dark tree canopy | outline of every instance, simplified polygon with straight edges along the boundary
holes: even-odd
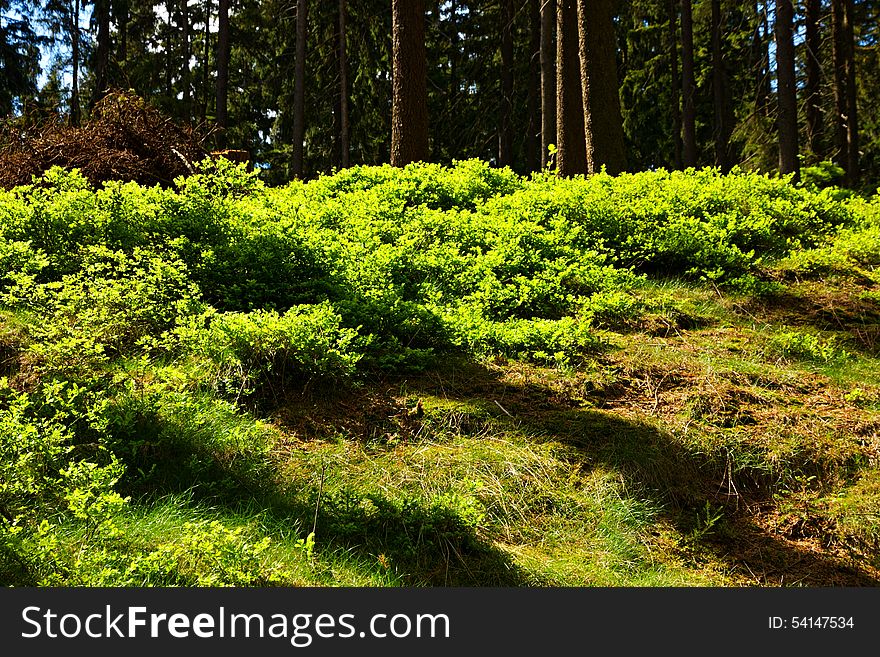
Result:
[[[572,0],[447,0],[440,2],[377,0],[322,2],[283,0],[0,0],[0,53],[4,74],[0,83],[0,110],[8,117],[59,112],[75,124],[110,89],[132,90],[175,121],[223,128],[217,135],[228,148],[246,150],[270,183],[284,182],[291,175],[307,178],[336,167],[429,159],[440,162],[476,157],[524,173],[558,163],[565,175],[595,171],[604,164],[611,171],[718,165],[776,172],[832,160],[844,168],[846,184],[875,186],[880,174],[879,0],[805,0],[797,2],[710,0],[634,0],[591,2]],[[787,49],[786,25],[790,18],[794,37]]]

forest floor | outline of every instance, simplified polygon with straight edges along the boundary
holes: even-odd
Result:
[[[642,318],[629,331],[604,333],[602,352],[579,367],[549,368],[499,359],[486,362],[448,361],[441,369],[410,376],[390,376],[347,390],[298,391],[279,401],[271,418],[284,437],[276,446],[280,477],[289,485],[321,488],[325,497],[341,490],[360,490],[356,511],[339,504],[318,509],[317,538],[351,536],[334,547],[353,552],[366,566],[373,560],[392,582],[425,585],[754,585],[847,586],[880,584],[877,542],[880,537],[880,318],[867,281],[838,280],[787,283],[784,292],[758,300],[728,295],[715,289],[671,283],[644,288],[643,295],[674,295],[675,311]],[[423,501],[437,499],[440,495],[474,522],[459,526],[431,516]],[[413,506],[389,503],[399,499],[422,500]],[[804,341],[802,328],[821,342]]]
[[[880,586],[880,203],[838,189],[813,189],[755,173],[705,170],[562,179],[548,173],[525,178],[479,161],[405,167],[355,167],[305,183],[269,189],[243,167],[209,161],[173,189],[110,184],[96,190],[78,173],[53,169],[37,184],[0,194],[0,533],[0,584],[32,586]]]

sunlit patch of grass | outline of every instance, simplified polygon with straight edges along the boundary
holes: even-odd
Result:
[[[852,389],[870,387],[876,388],[880,386],[880,358],[870,358],[862,356],[843,362],[830,364],[817,368],[820,372],[839,385],[843,385]],[[872,394],[866,392],[864,399],[874,399],[875,409],[878,399],[876,392]]]
[[[177,494],[150,501],[137,502],[113,518],[115,529],[112,539],[96,540],[87,527],[71,524],[59,526],[57,534],[69,549],[56,549],[51,563],[40,565],[37,570],[48,583],[61,575],[67,583],[93,586],[296,586],[317,585],[388,586],[400,583],[376,562],[370,563],[343,550],[320,545],[296,519],[273,516],[264,510],[245,504],[235,510],[204,505],[187,494]]]
[[[668,335],[707,326],[729,326],[732,317],[731,308],[741,297],[728,291],[723,294],[718,289],[675,278],[653,278],[648,280],[636,291],[645,309],[642,328],[648,333],[663,335]]]
[[[166,497],[154,503],[137,507],[125,526],[129,536],[135,536],[143,548],[174,540],[188,524],[202,525],[218,521],[231,528],[245,528],[245,535],[253,541],[269,539],[268,547],[261,555],[261,569],[275,575],[272,585],[296,586],[319,585],[375,586],[393,585],[397,583],[391,574],[377,563],[370,563],[341,549],[331,547],[315,536],[313,546],[309,545],[308,537],[313,529],[307,519],[270,513],[253,503],[246,503],[233,510],[207,507],[184,495]]]
[[[720,575],[693,572],[682,557],[671,526],[661,531],[660,509],[645,489],[632,488],[619,472],[590,462],[577,448],[520,429],[505,414],[494,420],[468,404],[426,397],[421,400],[436,422],[444,412],[449,419],[469,408],[483,422],[480,435],[447,435],[437,442],[428,439],[413,444],[365,445],[347,440],[300,443],[300,449],[287,454],[283,477],[311,489],[322,486],[326,496],[355,491],[361,500],[400,498],[425,507],[444,499],[456,513],[463,514],[475,537],[507,555],[496,566],[519,569],[518,581],[523,584],[594,585],[674,585],[718,583]],[[444,568],[454,572],[483,567],[484,584],[506,580],[506,575],[485,569],[487,560],[452,556]],[[340,517],[326,527],[327,532],[339,531]],[[373,515],[386,512],[362,501]],[[384,550],[388,560],[400,549]],[[374,541],[373,551],[382,550],[381,541]],[[406,579],[419,578],[418,573],[408,573]]]
[[[880,472],[875,468],[864,470],[855,482],[832,495],[821,500],[825,516],[834,523],[833,533],[830,538],[831,542],[857,556],[867,559],[875,568],[880,568]]]

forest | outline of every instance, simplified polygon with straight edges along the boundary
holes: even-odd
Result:
[[[880,172],[878,4],[872,0],[816,0],[736,3],[722,0],[604,0],[597,2],[538,0],[312,2],[295,0],[1,0],[4,75],[0,85],[0,113],[25,123],[59,115],[74,124],[82,120],[109,89],[131,90],[179,122],[213,128],[210,147],[246,150],[266,181],[275,185],[356,164],[379,165],[393,160],[393,116],[405,116],[405,147],[423,151],[403,154],[399,163],[421,158],[442,164],[475,157],[523,174],[546,168],[551,144],[557,148],[559,169],[565,176],[605,168],[611,173],[709,166],[794,174],[802,167],[821,167],[816,173],[842,185],[873,192]],[[407,35],[395,60],[392,32]],[[572,137],[586,131],[589,153]]]
[[[0,584],[7,586],[201,586],[834,587],[880,585],[880,220],[876,2],[847,0],[789,2],[496,0],[313,2],[305,0],[1,0],[0,153]]]

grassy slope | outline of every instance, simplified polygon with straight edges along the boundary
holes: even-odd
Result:
[[[596,323],[601,346],[551,367],[497,356],[444,356],[419,373],[369,371],[361,379],[337,385],[316,383],[258,390],[254,397],[226,401],[191,385],[201,377],[199,361],[116,359],[108,370],[126,391],[111,398],[114,418],[126,418],[136,430],[111,435],[109,447],[129,465],[118,487],[132,502],[115,510],[112,531],[58,515],[55,535],[27,539],[48,557],[41,563],[24,563],[14,550],[0,551],[0,577],[12,584],[553,585],[875,585],[880,583],[880,441],[880,311],[875,270],[845,258],[829,268],[787,259],[761,273],[779,284],[771,294],[736,294],[716,286],[650,277],[631,291],[640,311]],[[29,391],[39,384],[27,333],[39,318],[11,309],[0,314],[0,360],[12,390]]]
[[[476,500],[486,513],[475,531],[479,549],[462,552],[463,536],[450,537],[414,562],[395,554],[400,582],[442,584],[678,585],[871,585],[879,583],[877,429],[880,418],[880,363],[869,334],[877,329],[877,312],[855,301],[862,288],[844,280],[789,285],[785,294],[761,300],[727,296],[717,290],[670,283],[645,288],[643,294],[671,296],[696,314],[661,313],[624,332],[607,332],[609,351],[577,369],[550,369],[514,362],[453,363],[424,375],[375,381],[352,393],[288,400],[274,412],[273,421],[282,431],[284,475],[317,487],[321,465],[326,466],[325,490],[350,487],[384,496],[428,500],[449,490]],[[817,330],[854,350],[843,361],[829,363],[782,357],[772,346],[773,335],[795,328]],[[379,535],[358,536],[358,550],[376,558],[389,552],[384,532],[406,532],[404,518],[385,518]]]

